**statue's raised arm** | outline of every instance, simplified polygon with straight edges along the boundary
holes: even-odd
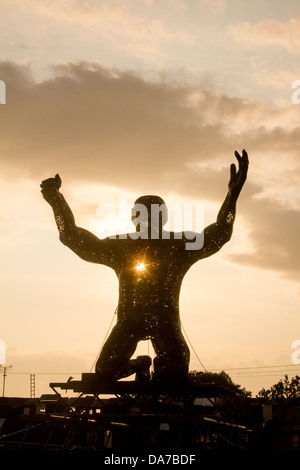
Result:
[[[52,207],[61,242],[72,250],[80,257],[86,261],[103,264],[114,268],[115,250],[112,250],[112,241],[108,239],[102,240],[87,230],[76,225],[74,216],[69,206],[64,197],[59,190],[62,183],[60,176],[57,173],[54,178],[49,178],[41,182],[41,191],[44,198]]]
[[[224,244],[228,242],[232,235],[236,212],[236,203],[247,177],[249,162],[247,151],[243,150],[242,155],[235,151],[235,156],[238,162],[238,171],[235,164],[231,164],[230,169],[230,179],[228,185],[228,192],[224,201],[220,209],[215,223],[210,225],[204,229],[204,240],[202,248],[197,251],[191,252],[190,256],[194,262],[198,260],[212,255],[220,250]]]
[[[231,163],[230,170],[230,180],[228,186],[228,190],[230,194],[233,199],[237,200],[238,197],[247,177],[249,162],[248,155],[246,151],[247,150],[243,150],[241,156],[236,150],[235,155],[238,161],[239,167],[237,172],[236,165]]]
[[[45,200],[49,203],[52,208],[54,213],[55,219],[59,232],[60,236],[63,237],[66,231],[71,231],[76,229],[75,219],[71,210],[69,206],[62,195],[59,190],[62,184],[62,181],[58,173],[53,177],[42,181],[41,185],[41,192]]]
[[[44,179],[40,185],[42,189],[41,190],[42,193],[44,198],[49,204],[57,198],[62,182],[61,178],[60,178],[59,174],[56,174],[54,178],[49,178],[45,180]]]

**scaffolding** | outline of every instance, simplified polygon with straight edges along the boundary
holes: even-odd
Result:
[[[253,399],[237,395],[225,387],[214,383],[157,383],[150,381],[120,381],[101,384],[95,374],[82,374],[82,380],[71,380],[61,383],[49,383],[53,393],[43,395],[39,398],[0,398],[0,449],[73,450],[85,450],[100,451],[104,454],[130,452],[134,455],[138,452],[146,454],[201,454],[205,451],[242,451],[278,447],[278,442],[286,449],[300,450],[300,428],[300,399],[270,403],[263,398]],[[70,390],[76,393],[73,397],[67,397],[60,393]],[[275,429],[273,424],[281,423],[280,428]],[[31,374],[31,386],[35,375]],[[287,417],[294,413],[293,420]],[[268,407],[267,417],[265,412]]]
[[[222,409],[232,394],[216,384],[182,383],[158,383],[150,381],[121,381],[106,383],[99,382],[96,374],[82,374],[82,380],[70,380],[66,382],[49,384],[54,393],[34,398],[35,374],[30,374],[30,399],[4,399],[1,414],[5,419],[1,428],[0,447],[11,449],[40,449],[120,451],[133,447],[148,452],[157,452],[161,450],[173,452],[185,449],[189,452],[227,446],[243,446],[250,431],[246,426],[227,421]],[[72,390],[76,395],[72,398],[62,396],[61,391]]]

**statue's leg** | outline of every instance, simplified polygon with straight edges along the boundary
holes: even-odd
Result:
[[[95,371],[104,380],[117,380],[121,378],[126,377],[135,373],[149,369],[151,363],[151,359],[147,357],[141,356],[136,359],[130,360],[136,349],[138,342],[141,338],[139,333],[132,325],[125,322],[121,322],[116,324],[103,347],[96,364]]]
[[[188,375],[189,370],[190,352],[186,342],[183,336],[179,325],[164,325],[166,326],[161,326],[152,339],[153,348],[156,354],[154,361],[154,373],[153,378],[157,380],[184,380]]]

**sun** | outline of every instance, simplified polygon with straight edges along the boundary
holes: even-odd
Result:
[[[135,270],[138,272],[145,272],[146,268],[146,265],[142,262],[137,262],[139,263],[135,266]]]

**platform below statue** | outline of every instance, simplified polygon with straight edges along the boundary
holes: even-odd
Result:
[[[55,392],[57,388],[64,390],[71,390],[77,393],[98,395],[102,394],[125,395],[158,395],[162,394],[175,395],[191,395],[197,397],[218,397],[231,395],[231,391],[218,384],[212,383],[202,383],[190,380],[174,382],[152,381],[122,380],[111,382],[103,382],[96,373],[82,373],[82,380],[72,380],[62,383],[50,383],[49,385]]]

